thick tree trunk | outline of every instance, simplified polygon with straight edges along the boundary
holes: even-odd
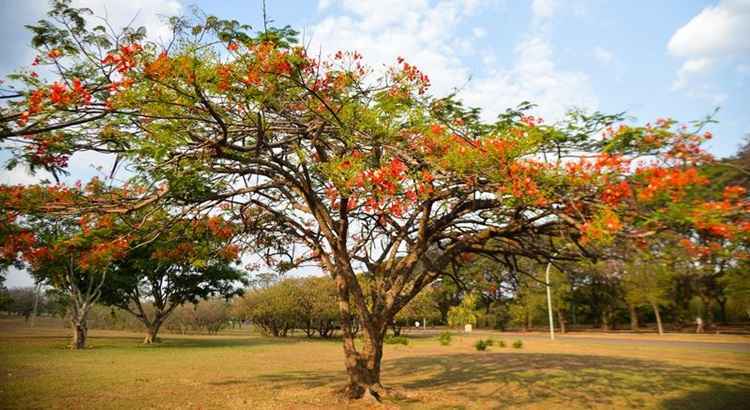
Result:
[[[378,402],[385,391],[380,382],[380,375],[383,347],[384,331],[378,331],[377,334],[371,335],[367,330],[363,330],[363,345],[360,352],[356,350],[353,337],[351,332],[347,330],[348,335],[344,335],[344,350],[346,358],[346,366],[349,377],[349,382],[345,390],[348,397],[352,399],[370,399]]]
[[[345,357],[345,364],[349,381],[343,392],[351,399],[364,399],[379,402],[385,391],[380,382],[380,374],[383,349],[383,342],[388,325],[394,317],[383,317],[367,312],[363,307],[362,299],[352,304],[352,299],[361,298],[361,293],[357,296],[358,288],[349,281],[357,279],[349,276],[353,272],[347,272],[336,275],[335,280],[338,294],[341,329],[343,333],[343,346]],[[358,351],[355,341],[356,332],[355,326],[362,330],[362,345]],[[355,311],[358,316],[366,316],[356,320]]]
[[[653,303],[651,303],[652,308],[653,308],[657,323],[658,334],[663,336],[663,328],[659,309],[657,304]]]
[[[630,323],[630,330],[633,331],[638,331],[639,329],[639,323],[638,319],[637,312],[635,305],[633,304],[628,303],[627,305],[628,307]]]
[[[77,350],[86,348],[87,330],[87,325],[86,320],[80,320],[74,317],[71,322],[72,322],[73,334],[72,348]]]
[[[159,343],[160,341],[157,336],[161,325],[161,321],[156,321],[148,325],[147,323],[147,333],[144,339],[143,343],[148,344]]]

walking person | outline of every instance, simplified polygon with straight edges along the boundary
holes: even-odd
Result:
[[[696,323],[697,328],[696,329],[696,333],[703,333],[703,322],[701,317],[697,317],[695,321]]]

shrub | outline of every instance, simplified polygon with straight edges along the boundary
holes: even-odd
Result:
[[[441,345],[446,346],[450,345],[450,344],[452,340],[452,336],[450,332],[442,332],[439,337],[439,341]]]
[[[521,340],[517,340],[513,342],[513,347],[517,349],[521,349],[523,346],[523,342]]]
[[[505,341],[501,340],[498,342],[498,346],[501,348],[505,348],[506,346],[506,345]]]
[[[384,340],[385,345],[386,344],[397,344],[408,345],[408,340],[406,336],[397,336],[387,335]]]
[[[477,351],[483,351],[487,349],[488,345],[486,341],[484,340],[479,340],[475,343],[474,347],[475,347]]]
[[[496,343],[495,342],[493,339],[490,338],[486,340],[486,344],[491,347],[492,346]]]

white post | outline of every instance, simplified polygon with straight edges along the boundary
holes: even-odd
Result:
[[[546,273],[546,288],[547,292],[548,312],[549,317],[550,339],[555,341],[554,328],[554,324],[553,317],[551,296],[550,281],[550,274],[551,262],[547,264]]]

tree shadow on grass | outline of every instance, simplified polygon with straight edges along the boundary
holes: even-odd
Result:
[[[315,388],[328,386],[332,387],[340,385],[343,386],[346,376],[345,371],[289,371],[276,373],[261,375],[256,378],[260,381],[270,383],[273,390],[281,390],[290,387],[294,387]]]
[[[721,408],[726,409],[747,408],[750,403],[750,372],[726,368],[687,367],[656,361],[598,356],[525,353],[486,353],[482,354],[460,354],[401,358],[384,362],[385,374],[383,378],[386,383],[393,375],[407,378],[399,385],[406,389],[438,390],[466,397],[490,401],[501,407],[527,405],[548,401],[566,403],[572,407],[609,406],[616,405],[634,408],[650,406],[659,401],[666,408]],[[685,407],[683,403],[688,403],[693,407]],[[671,396],[664,401],[665,394]]]

